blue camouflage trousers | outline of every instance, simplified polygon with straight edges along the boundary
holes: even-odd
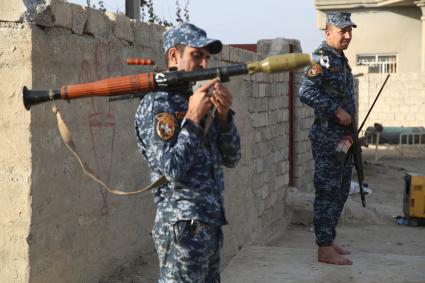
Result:
[[[179,221],[173,224],[157,217],[153,228],[152,235],[156,251],[159,259],[160,271],[159,283],[220,283],[220,250],[222,246],[223,236],[221,226],[214,226],[195,220],[187,220]]]
[[[335,150],[340,139],[343,137],[344,133],[338,130],[321,126],[313,125],[310,135],[313,157],[315,162],[314,183],[315,188],[314,217],[313,221],[316,238],[316,242],[319,247],[332,245],[336,235],[336,229],[337,223],[349,194],[352,171],[352,160],[351,155],[344,164],[336,160],[336,154]]]

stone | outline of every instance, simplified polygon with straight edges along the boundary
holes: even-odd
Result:
[[[72,17],[72,26],[71,28],[72,32],[78,35],[83,35],[84,29],[84,27],[87,21],[88,16],[85,10],[81,6],[77,5],[71,5]]]
[[[134,36],[133,30],[131,26],[130,20],[127,16],[123,14],[119,14],[110,12],[106,12],[106,16],[110,19],[113,24],[113,31],[116,38],[127,41],[128,42],[133,43],[135,39]]]

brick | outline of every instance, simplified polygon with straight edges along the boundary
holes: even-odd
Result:
[[[415,116],[416,116],[417,125],[415,126],[420,125],[424,125],[425,123],[424,124],[425,120],[425,114],[422,112],[417,112]]]
[[[71,28],[72,32],[78,35],[83,35],[84,29],[84,27],[87,21],[88,16],[85,10],[81,6],[77,5],[71,5],[72,17],[72,26]]]
[[[150,44],[152,40],[151,37],[150,28],[149,24],[142,22],[132,22],[132,25],[134,33],[135,41],[135,45],[143,47],[147,47],[151,48]]]
[[[221,59],[225,61],[225,62],[229,62],[230,60],[230,48],[232,48],[227,45],[223,45],[223,48],[220,54],[221,54]]]
[[[287,186],[287,183],[285,183],[284,175],[280,175],[275,178],[274,186],[274,190],[275,192],[281,190],[283,190],[284,187]]]
[[[247,63],[251,62],[256,61],[256,53],[255,53],[251,51],[240,49],[239,52],[240,62],[243,63]]]
[[[264,170],[264,159],[260,158],[258,158],[255,162],[256,173],[262,173]]]
[[[407,121],[416,121],[416,113],[405,113],[404,118]],[[383,119],[384,119],[384,118],[380,118]],[[379,116],[381,117],[381,115]]]
[[[112,23],[112,27],[115,37],[121,40],[124,40],[128,42],[133,43],[135,39],[134,38],[133,30],[131,26],[130,20],[127,16],[123,14],[119,14],[110,12],[106,12],[106,16],[109,18]]]
[[[266,156],[267,154],[271,152],[271,148],[269,148],[267,144],[265,142],[261,142],[256,144],[253,151],[254,151],[254,157],[257,158]]]
[[[264,201],[260,198],[262,197],[261,194],[257,194],[256,200],[257,210],[257,216],[261,217],[264,213],[265,207]]]
[[[261,188],[262,196],[262,200],[266,199],[269,195],[269,187],[267,184],[265,185]]]
[[[275,169],[275,173],[276,175],[280,175],[284,174],[288,172],[289,163],[285,161],[286,162],[282,162],[276,165]],[[286,157],[286,154],[285,155]]]
[[[268,83],[269,81],[268,75],[264,73],[257,73],[251,76],[252,80],[256,83]]]
[[[259,85],[259,91],[258,96],[261,97],[265,97],[267,95],[268,89],[267,90],[268,86],[267,84],[262,83],[260,84]]]
[[[233,63],[240,63],[239,48],[229,47],[229,61]]]
[[[72,6],[68,3],[61,0],[54,0],[56,1],[51,1],[52,11],[54,18],[54,22],[55,26],[63,27],[68,29],[71,30],[73,25],[73,21]]]
[[[280,204],[284,202],[284,197],[286,193],[286,191],[288,187],[287,185],[283,185],[283,186],[278,187],[276,191],[275,190],[273,194],[271,194],[271,202],[273,207]]]
[[[269,109],[271,110],[275,110],[281,108],[285,107],[284,106],[283,96],[275,96],[277,97],[272,97],[268,100],[269,104]]]
[[[251,112],[258,112],[267,111],[269,107],[269,99],[264,97],[259,98],[257,97],[253,98],[248,98],[248,110]]]
[[[263,127],[267,125],[268,123],[268,113],[266,112],[261,112],[259,113],[250,113],[249,115],[251,119],[251,124],[254,128]]]
[[[97,38],[108,38],[112,33],[112,25],[110,21],[107,17],[104,12],[91,8],[86,8],[87,14],[88,16],[86,25],[84,27],[84,33],[92,35]]]
[[[22,0],[18,0],[8,1],[4,0],[0,2],[0,21],[13,22],[21,22],[24,16],[27,11],[27,7],[28,1]]]
[[[48,5],[43,4],[41,5],[37,5],[36,12],[34,16],[34,21],[37,25],[45,27],[54,27],[55,18],[52,9],[52,7]]]

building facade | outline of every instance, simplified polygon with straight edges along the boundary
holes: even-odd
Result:
[[[325,29],[325,13],[331,11],[348,11],[352,13],[352,19],[358,26],[353,35],[353,39],[349,49],[345,52],[354,70],[359,72],[367,70],[371,73],[413,73],[425,71],[425,16],[425,0],[416,1],[410,0],[315,0],[315,5],[317,12],[317,26],[321,29]]]

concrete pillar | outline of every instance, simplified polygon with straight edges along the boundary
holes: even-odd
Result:
[[[421,19],[422,21],[422,40],[421,59],[421,69],[424,73],[425,71],[425,0],[421,0],[419,1],[415,1],[415,3],[420,9],[421,7],[422,15]]]
[[[30,233],[32,210],[31,206],[32,200],[31,186],[32,180],[31,162],[33,157],[31,151],[31,113],[22,108],[22,97],[21,92],[23,85],[31,86],[30,82],[32,77],[31,48],[32,40],[30,26],[25,24],[14,24],[0,22],[0,131],[0,189],[1,193],[0,202],[0,282],[28,283],[30,271],[30,257],[29,246],[32,240]],[[3,1],[0,6],[4,8]]]

